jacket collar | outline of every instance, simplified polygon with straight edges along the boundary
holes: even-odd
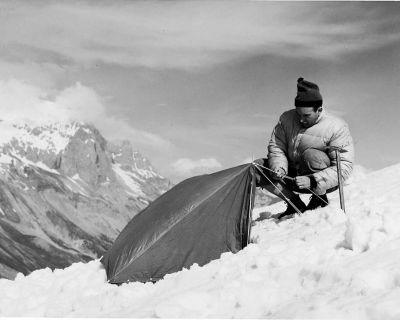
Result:
[[[326,112],[324,108],[323,107],[322,111],[318,117],[314,125],[318,123],[324,118],[326,117]]]

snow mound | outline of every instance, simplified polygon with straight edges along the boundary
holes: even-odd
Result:
[[[376,172],[364,173],[345,186],[346,214],[341,211],[337,192],[330,195],[330,205],[278,223],[268,219],[266,212],[276,212],[284,209],[284,205],[279,203],[255,210],[253,220],[257,220],[252,230],[252,244],[236,254],[227,253],[203,267],[195,265],[188,270],[169,275],[155,284],[132,283],[116,286],[107,283],[104,269],[98,260],[87,263],[77,263],[63,270],[38,270],[26,277],[19,275],[14,281],[0,280],[0,315],[24,317],[119,317],[142,318],[323,318],[358,319],[400,319],[400,201],[400,164]]]

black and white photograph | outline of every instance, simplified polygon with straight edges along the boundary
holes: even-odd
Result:
[[[400,1],[370,1],[108,0],[0,0],[0,319],[26,318],[319,319],[400,320],[400,87]]]

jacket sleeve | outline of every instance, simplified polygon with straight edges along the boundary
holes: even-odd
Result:
[[[348,152],[340,153],[341,167],[341,176],[344,182],[350,175],[353,169],[354,155],[354,147],[352,138],[347,124],[343,123],[341,127],[337,130],[336,130],[328,144],[328,146],[333,146],[340,147],[346,150]],[[327,168],[318,172],[313,174],[314,177],[317,184],[316,191],[321,194],[327,192],[325,191],[329,189],[338,186],[337,166],[336,153],[335,151],[330,151],[328,154],[330,159],[331,165]]]
[[[288,171],[287,146],[285,130],[283,124],[283,119],[281,115],[278,123],[275,127],[273,131],[269,142],[268,149],[268,167],[272,170],[276,171],[279,168],[283,169],[287,175]]]

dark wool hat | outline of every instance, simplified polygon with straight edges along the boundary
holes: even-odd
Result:
[[[299,78],[297,81],[297,95],[295,98],[295,107],[318,107],[322,106],[323,99],[319,91],[319,86],[311,82],[304,80],[304,78]]]

